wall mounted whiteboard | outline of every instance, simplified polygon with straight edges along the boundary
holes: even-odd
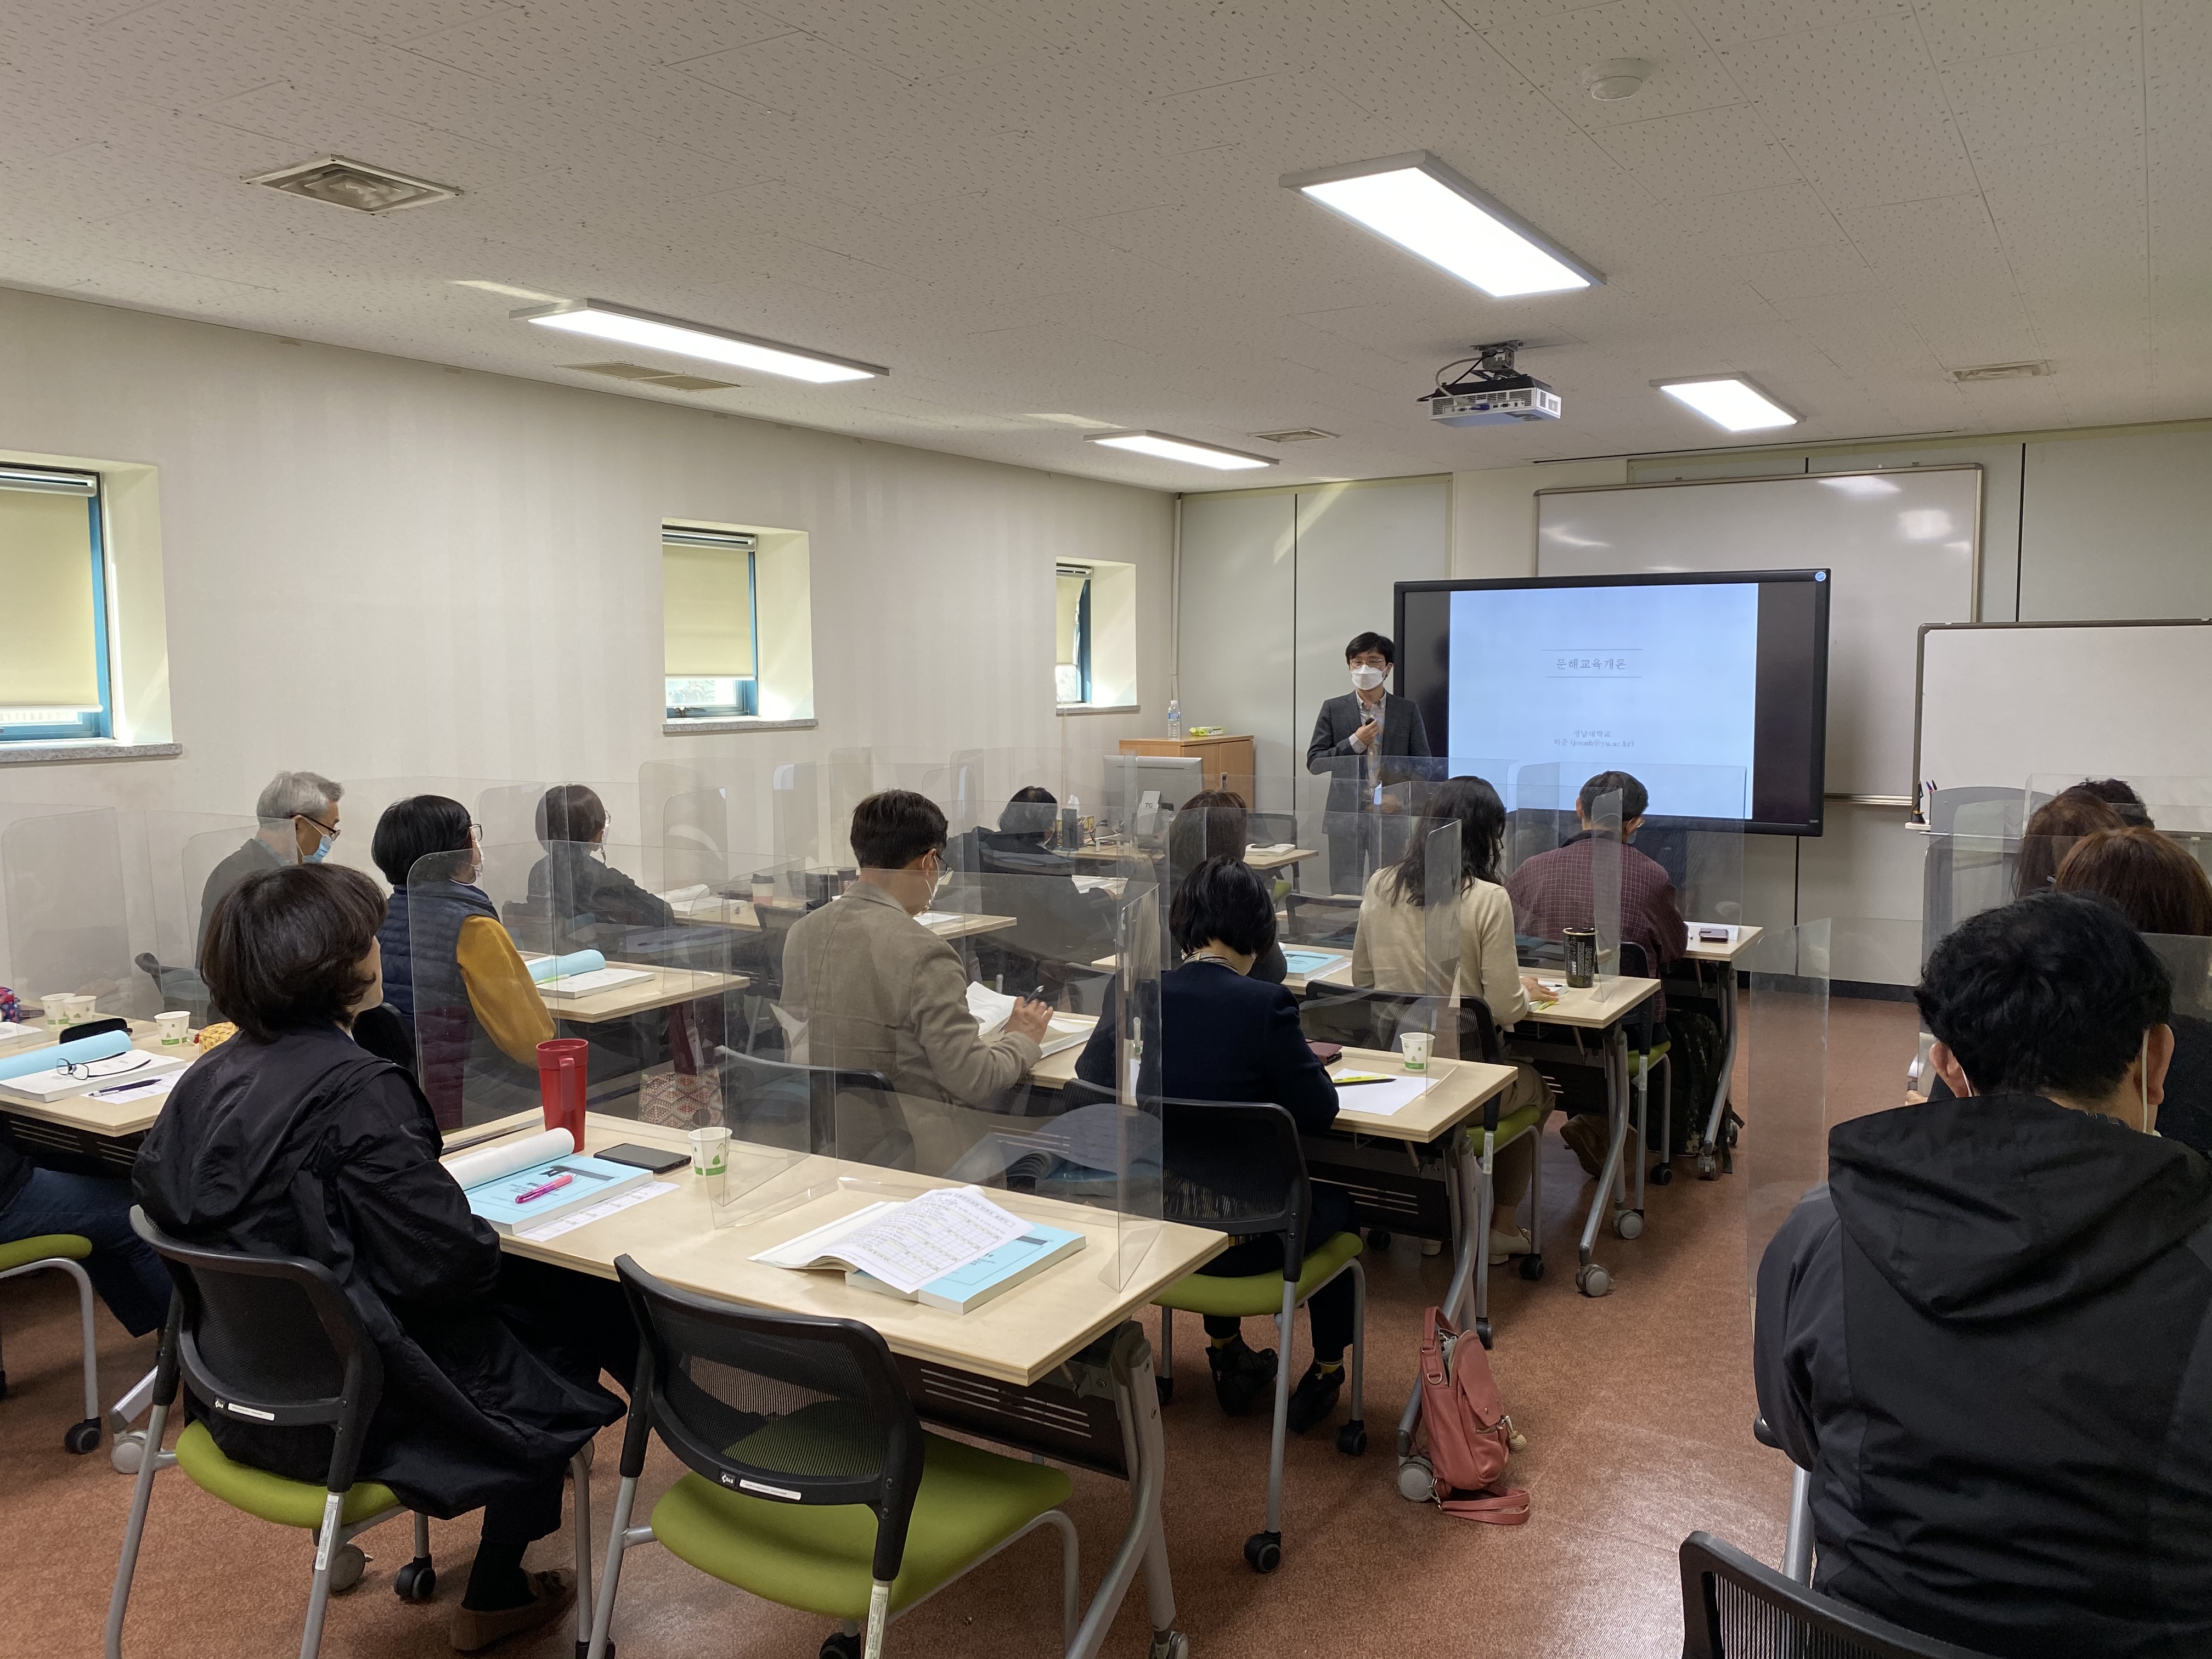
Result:
[[[1538,494],[1537,567],[1539,575],[1828,568],[1832,584],[1826,788],[1829,794],[1888,797],[1905,803],[1914,795],[1915,673],[1921,625],[1975,620],[1980,538],[1982,469],[1969,465],[1545,491]]]
[[[1927,629],[1922,635],[1916,747],[1920,775],[1946,788],[1977,785],[2022,787],[2036,775],[2180,779],[2212,779],[2212,727],[2202,713],[2212,702],[2212,622],[2166,621],[2138,623],[2000,623]]]

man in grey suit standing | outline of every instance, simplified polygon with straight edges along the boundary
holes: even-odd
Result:
[[[1382,689],[1395,661],[1395,647],[1390,638],[1368,630],[1353,636],[1345,649],[1353,690],[1323,702],[1307,755],[1308,771],[1332,778],[1325,808],[1332,892],[1358,893],[1381,856],[1378,812],[1388,813],[1396,803],[1386,797],[1378,806],[1376,790],[1423,775],[1419,768],[1389,762],[1427,758],[1431,754],[1420,711],[1413,702]]]

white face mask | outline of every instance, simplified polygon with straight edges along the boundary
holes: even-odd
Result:
[[[1350,668],[1350,678],[1356,689],[1362,690],[1373,690],[1382,685],[1386,677],[1384,670],[1370,665],[1361,665]]]

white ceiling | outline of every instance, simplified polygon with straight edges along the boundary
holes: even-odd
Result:
[[[24,0],[0,15],[0,283],[343,344],[1165,488],[1258,482],[1101,450],[1037,414],[1070,414],[1267,452],[1255,432],[1317,425],[1340,436],[1285,448],[1267,482],[1402,474],[1725,441],[1648,386],[1654,378],[1740,370],[1805,413],[1808,438],[2057,427],[2203,416],[2212,402],[2212,3],[2165,0]],[[1429,149],[1608,276],[1594,292],[1494,302],[1278,186],[1283,173]],[[465,278],[623,302],[891,366],[889,380],[823,389],[761,382],[698,396],[618,385],[560,365],[628,356],[507,321],[514,300],[453,284]],[[1558,424],[1465,430],[1432,427],[1414,398],[1472,343],[1518,336],[1544,344],[1522,360],[1565,400]],[[459,186],[461,198],[374,218],[246,185],[244,178],[332,152]],[[1620,56],[1659,65],[1637,98],[1601,104],[1581,91],[1583,68]],[[1949,368],[2049,358],[2050,377],[1960,387]]]

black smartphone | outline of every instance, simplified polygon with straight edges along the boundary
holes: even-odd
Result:
[[[595,1152],[592,1156],[608,1161],[641,1168],[657,1173],[668,1171],[690,1163],[691,1158],[687,1152],[675,1152],[630,1143],[624,1143]]]

